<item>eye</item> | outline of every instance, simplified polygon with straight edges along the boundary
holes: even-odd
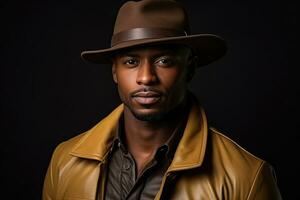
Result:
[[[173,65],[174,63],[172,59],[171,58],[163,57],[164,58],[159,58],[155,63],[160,66],[163,67],[169,67]]]
[[[133,58],[126,58],[125,60],[124,58],[123,64],[128,66],[129,67],[133,67],[138,65],[139,63],[137,59]]]

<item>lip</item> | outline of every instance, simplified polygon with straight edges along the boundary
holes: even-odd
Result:
[[[157,92],[151,91],[142,91],[138,92],[134,94],[133,93],[133,97],[157,97],[161,96],[161,94]]]
[[[157,103],[160,99],[161,98],[161,94],[158,93],[153,91],[149,91],[145,92],[141,91],[142,92],[138,92],[133,95],[133,99],[139,103],[139,104],[148,105]]]
[[[159,101],[160,97],[140,97],[136,96],[138,97],[134,97],[135,101],[136,101],[140,104],[147,105],[153,104]]]

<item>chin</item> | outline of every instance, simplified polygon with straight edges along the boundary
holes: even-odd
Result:
[[[160,120],[164,118],[166,114],[164,112],[150,109],[143,109],[143,111],[133,110],[135,109],[130,109],[131,112],[136,119],[143,121],[156,121]]]
[[[132,114],[136,117],[135,118],[141,121],[150,121],[148,122],[154,121],[158,121],[164,118],[164,114],[160,113],[154,113],[144,114],[134,113]]]

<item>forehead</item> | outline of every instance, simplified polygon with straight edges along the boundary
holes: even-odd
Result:
[[[130,55],[137,55],[135,56],[143,55],[156,56],[168,54],[168,55],[181,56],[185,56],[191,51],[189,47],[185,45],[173,44],[171,44],[167,45],[152,45],[133,47],[120,50],[114,53],[113,57],[116,57]]]

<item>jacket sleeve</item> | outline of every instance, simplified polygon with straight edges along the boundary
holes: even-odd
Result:
[[[49,165],[47,171],[44,181],[42,197],[43,200],[55,200],[56,198],[57,176],[58,172],[57,171],[58,167],[58,163],[59,153],[58,152],[60,148],[58,148],[62,145],[59,145],[55,150],[53,154]]]
[[[272,167],[268,163],[264,162],[263,162],[260,167],[257,173],[252,186],[249,193],[247,200],[281,200],[282,198],[278,187],[276,178],[275,173]]]

